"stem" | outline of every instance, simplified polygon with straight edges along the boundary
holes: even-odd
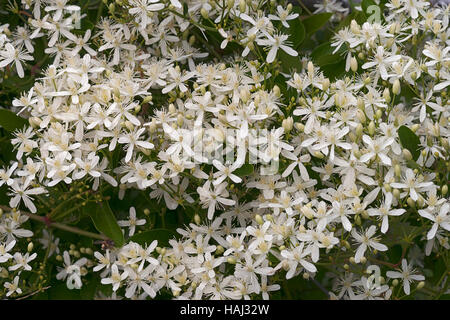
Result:
[[[102,234],[99,234],[83,230],[76,227],[69,226],[61,223],[49,221],[50,220],[46,217],[37,215],[32,213],[21,211],[21,213],[26,215],[28,216],[33,220],[41,222],[53,228],[59,229],[84,236],[95,239],[106,240],[110,240],[108,237]],[[0,205],[0,208],[4,210],[12,210],[11,208],[4,206]]]

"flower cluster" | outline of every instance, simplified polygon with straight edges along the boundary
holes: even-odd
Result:
[[[101,284],[112,287],[113,296],[137,299],[167,295],[177,299],[266,299],[282,290],[280,282],[295,278],[313,282],[332,299],[391,299],[411,295],[425,286],[426,277],[413,266],[424,267],[426,257],[448,256],[450,223],[448,191],[450,112],[447,88],[450,84],[449,6],[432,7],[425,1],[392,0],[386,3],[383,21],[350,21],[332,35],[325,57],[301,51],[298,30],[308,33],[299,18],[301,11],[284,1],[223,1],[133,0],[102,4],[109,14],[83,33],[76,31],[86,18],[80,7],[61,0],[23,1],[30,19],[11,33],[8,25],[0,26],[0,67],[14,65],[19,77],[24,77],[24,61],[33,61],[34,46],[41,37],[51,61],[31,88],[11,102],[15,110],[30,123],[14,131],[10,141],[16,152],[0,171],[0,186],[8,187],[8,197],[0,223],[0,265],[9,281],[3,284],[7,296],[23,294],[19,284],[22,270],[31,271],[29,262],[41,260],[41,272],[52,255],[58,263],[56,279],[66,281],[67,289],[81,289],[90,270]],[[47,227],[102,240],[79,250],[48,233]],[[349,12],[331,0],[315,7],[332,19],[331,25]],[[329,75],[325,58],[342,61],[342,76]],[[41,234],[42,257],[33,252],[32,233]],[[436,285],[439,296],[447,292],[448,278],[441,277]],[[32,232],[21,226],[31,217]],[[167,218],[177,221],[170,231],[168,225]],[[296,59],[287,72],[282,65]],[[86,217],[93,220],[88,226],[82,223]],[[126,219],[119,212],[130,212]],[[160,236],[169,231],[168,240]]]

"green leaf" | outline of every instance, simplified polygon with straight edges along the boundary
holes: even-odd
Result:
[[[249,175],[251,175],[254,171],[254,166],[251,164],[245,164],[239,168],[232,173],[236,175],[242,177]]]
[[[281,68],[283,73],[290,73],[295,70],[299,71],[302,69],[302,65],[301,60],[299,56],[294,57],[294,56],[289,55],[282,50],[278,50],[278,59],[281,63]]]
[[[361,3],[361,7],[364,14],[367,22],[372,23],[381,23],[383,19],[383,8],[382,4],[378,5],[374,0],[362,0]]]
[[[420,149],[419,151],[420,144],[420,140],[418,136],[407,127],[405,126],[400,126],[399,130],[398,128],[398,133],[402,146],[410,151],[413,157],[414,161],[417,161],[420,155]]]
[[[97,230],[105,235],[115,242],[115,246],[119,247],[123,245],[124,239],[122,231],[117,223],[116,219],[107,201],[99,203],[89,202],[84,208],[85,213],[90,216]]]
[[[129,239],[129,240],[137,243],[141,245],[150,245],[154,240],[158,240],[158,246],[169,246],[169,240],[177,237],[177,233],[173,231],[166,229],[160,228],[147,231],[136,234]]]
[[[310,35],[314,33],[326,24],[331,17],[333,13],[321,13],[310,16],[303,20],[303,24],[307,35]]]
[[[17,129],[21,129],[28,124],[27,120],[18,116],[13,112],[9,110],[5,109],[0,109],[0,126],[4,128],[6,130],[11,132]]]

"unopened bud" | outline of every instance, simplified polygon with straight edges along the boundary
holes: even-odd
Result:
[[[402,151],[403,157],[407,160],[412,160],[413,158],[411,152],[407,149],[403,149]]]
[[[375,125],[374,121],[371,121],[369,124],[368,129],[368,133],[372,136],[374,135],[375,131]]]
[[[202,16],[204,19],[208,19],[209,18],[209,14],[207,10],[203,7],[202,7],[200,12]]]
[[[357,61],[355,57],[352,57],[350,63],[350,67],[353,72],[356,72],[358,69],[358,65]]]
[[[179,127],[183,127],[182,126],[184,122],[184,118],[182,114],[178,114],[177,119],[177,123]]]
[[[201,223],[201,219],[199,215],[197,214],[195,214],[194,218],[194,222],[198,225]]]
[[[279,97],[281,96],[280,88],[276,85],[273,87],[273,91],[276,96]]]
[[[29,244],[28,242],[27,251],[30,252],[33,250],[34,246],[33,242],[30,242]]]
[[[291,117],[287,117],[289,118],[284,119],[282,123],[282,126],[285,132],[287,133],[291,131],[293,127],[293,118]]]
[[[255,221],[260,225],[262,225],[264,222],[261,216],[257,214],[255,217]]]
[[[303,132],[305,128],[305,126],[301,123],[297,123],[299,122],[295,123],[295,127],[299,132]]]
[[[400,92],[401,86],[400,88],[400,83],[399,79],[396,79],[393,84],[392,90],[395,95],[398,95]]]
[[[220,255],[224,252],[224,248],[220,245],[219,244],[216,248],[216,254]]]
[[[390,93],[388,88],[385,88],[383,92],[383,97],[388,104],[391,100]]]
[[[227,258],[227,263],[232,264],[236,264],[236,260],[232,257],[228,257],[230,258]]]
[[[246,1],[244,0],[240,0],[239,4],[239,8],[241,13],[245,13],[247,5],[246,6]]]
[[[441,193],[444,197],[448,192],[448,185],[443,185],[441,189]]]
[[[323,91],[327,91],[330,85],[330,80],[328,78],[324,78],[322,81],[322,89]]]
[[[407,204],[410,206],[408,207],[415,208],[415,201],[410,197],[408,197],[407,202]]]

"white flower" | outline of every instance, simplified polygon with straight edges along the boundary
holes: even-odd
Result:
[[[32,268],[28,263],[32,261],[37,257],[37,256],[36,252],[30,255],[28,252],[24,255],[18,252],[16,252],[13,257],[15,261],[15,264],[9,267],[9,270],[12,271],[17,270],[21,268],[27,271],[33,270],[32,269]]]
[[[22,66],[21,61],[29,61],[33,60],[33,57],[29,55],[21,48],[15,48],[8,42],[5,46],[5,51],[0,51],[0,68],[4,68],[11,63],[15,64],[17,72],[20,78],[24,78],[24,71]]]
[[[13,240],[8,243],[4,244],[0,244],[0,263],[3,263],[7,261],[13,257],[12,255],[8,253],[15,245],[16,244],[16,240]]]
[[[211,220],[217,207],[219,207],[222,205],[226,205],[230,206],[235,204],[235,201],[227,198],[229,195],[228,191],[225,189],[228,183],[224,182],[215,186],[214,185],[214,190],[210,190],[211,181],[207,181],[202,187],[198,187],[197,191],[200,197],[200,201],[202,204],[203,208],[208,208],[208,212],[207,217]]]
[[[127,144],[127,151],[125,159],[125,162],[129,162],[131,160],[133,153],[135,147],[140,147],[146,149],[153,149],[154,145],[151,143],[147,141],[139,140],[141,136],[145,131],[145,128],[142,128],[135,130],[126,134],[122,134],[117,141],[121,144]]]
[[[391,159],[387,155],[388,149],[386,148],[394,142],[394,138],[387,138],[381,137],[373,141],[368,135],[363,135],[363,140],[368,147],[369,151],[361,156],[360,161],[364,163],[375,157],[379,157],[382,163],[388,166],[392,165],[391,164]]]
[[[9,205],[13,208],[17,208],[21,200],[24,202],[25,206],[29,209],[31,213],[36,213],[37,210],[30,195],[37,195],[42,194],[48,192],[44,188],[40,187],[33,188],[29,189],[31,181],[26,179],[23,184],[19,184],[16,180],[11,187],[12,193],[10,194],[14,197],[10,200]]]
[[[134,207],[130,207],[129,212],[129,218],[128,220],[124,220],[118,221],[119,226],[124,227],[129,227],[129,237],[133,236],[134,235],[136,226],[144,225],[147,221],[144,219],[136,219],[136,211]]]
[[[364,255],[365,251],[370,247],[379,251],[387,251],[388,247],[378,242],[378,238],[374,237],[376,230],[376,226],[372,224],[369,228],[362,233],[358,233],[354,228],[351,233],[353,238],[355,239],[357,243],[360,243],[356,251],[355,258],[355,262],[359,263]]]
[[[122,282],[123,281],[128,277],[128,273],[125,269],[122,273],[121,275],[116,264],[111,265],[111,273],[110,277],[105,278],[101,279],[101,283],[104,284],[112,284],[113,288],[112,288],[114,292],[118,290]]]
[[[237,161],[232,164],[233,165],[227,166],[223,165],[222,163],[215,159],[214,158],[213,163],[213,164],[219,171],[214,173],[214,176],[215,180],[213,181],[213,185],[218,185],[223,182],[226,178],[230,178],[233,182],[238,183],[242,182],[241,178],[232,173],[234,171],[242,165]]]
[[[295,19],[300,15],[297,13],[290,13],[288,9],[283,9],[281,5],[278,5],[277,7],[277,11],[278,15],[277,16],[270,14],[268,16],[269,19],[272,20],[277,21],[281,21],[284,27],[289,28],[289,23],[288,25],[287,21]]]
[[[421,192],[427,190],[431,187],[433,186],[433,182],[419,182],[411,168],[407,168],[405,174],[404,178],[403,183],[391,183],[391,186],[395,188],[403,189],[407,189],[412,200],[417,201],[419,197],[417,193],[417,192]]]
[[[71,290],[75,288],[75,289],[79,289],[82,287],[81,276],[81,267],[87,263],[87,258],[82,258],[78,260],[72,265],[68,251],[64,251],[63,255],[64,261],[64,268],[58,267],[59,271],[55,277],[59,280],[63,280],[67,278],[66,282],[67,288]]]
[[[446,202],[440,207],[438,215],[430,210],[424,209],[419,210],[419,214],[423,217],[430,220],[434,222],[432,227],[427,234],[427,239],[430,240],[434,238],[439,227],[440,227],[450,232],[450,216],[448,215],[450,211],[450,203]]]
[[[407,210],[403,209],[396,209],[392,210],[391,208],[393,197],[392,193],[387,193],[385,197],[385,201],[384,205],[381,205],[380,208],[374,209],[376,208],[371,208],[367,209],[368,212],[370,216],[379,216],[382,221],[381,232],[385,234],[388,230],[389,226],[388,217],[391,216],[399,216],[403,214]]]
[[[423,275],[419,275],[415,274],[415,270],[413,269],[411,263],[409,266],[406,259],[402,259],[402,268],[400,272],[398,271],[388,271],[386,274],[388,277],[394,279],[398,278],[402,279],[403,283],[403,287],[405,294],[409,295],[410,293],[410,282],[412,282],[412,280],[417,281],[422,281],[426,279]]]
[[[297,57],[299,53],[287,45],[288,35],[276,34],[271,35],[267,34],[267,39],[257,40],[257,44],[265,46],[270,47],[270,49],[267,55],[266,60],[267,63],[272,63],[275,59],[278,49],[280,48],[289,55]]]
[[[4,287],[9,290],[8,291],[6,294],[6,297],[8,297],[12,295],[14,293],[21,294],[22,292],[22,291],[19,287],[19,276],[15,276],[15,277],[12,283],[8,282],[5,282]]]
[[[294,276],[297,271],[298,264],[300,264],[303,268],[309,272],[317,272],[317,268],[311,263],[304,258],[310,255],[310,251],[307,249],[304,250],[304,243],[300,244],[291,250],[284,250],[280,253],[284,258],[288,260],[289,270],[286,275],[286,279],[290,279]]]

